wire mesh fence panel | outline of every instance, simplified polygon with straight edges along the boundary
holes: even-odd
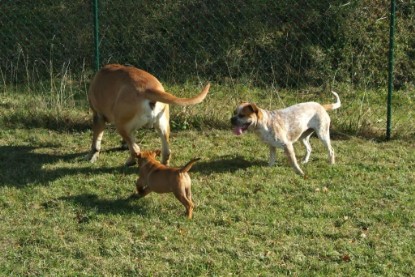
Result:
[[[220,80],[224,78],[248,78],[259,84],[275,83],[283,87],[319,85],[335,80],[360,85],[380,86],[385,84],[389,28],[389,2],[384,0],[364,1],[329,0],[315,1],[273,1],[269,0],[227,1],[208,1],[196,0],[174,1],[118,1],[98,1],[101,63],[116,62],[137,65],[167,79],[184,80],[198,76]],[[24,82],[32,76],[49,76],[51,68],[55,70],[68,65],[75,70],[80,70],[84,66],[92,68],[94,52],[92,1],[1,1],[0,18],[2,39],[0,43],[1,71],[5,81]],[[397,85],[404,85],[414,80],[414,62],[403,58],[414,55],[414,40],[412,34],[415,24],[413,0],[398,2]]]
[[[89,66],[93,57],[92,28],[92,19],[90,5],[84,1],[48,1],[0,1],[0,33],[2,38],[0,42],[1,73],[3,82],[21,84],[38,82],[40,80],[47,80],[63,71],[71,69],[80,70],[84,64]]]
[[[201,75],[220,80],[224,77],[233,78],[248,78],[258,84],[267,84],[274,83],[284,87],[296,87],[304,85],[320,85],[337,78],[339,82],[367,83],[374,84],[384,83],[385,72],[380,69],[387,60],[388,38],[387,2],[383,0],[383,5],[376,5],[382,10],[370,10],[371,2],[367,1],[366,5],[358,1],[207,1],[188,0],[187,1],[123,1],[124,13],[120,14],[116,1],[102,1],[100,11],[101,32],[102,41],[101,48],[103,60],[107,62],[120,62],[136,64],[163,77],[182,80]],[[368,28],[372,29],[370,35],[361,36]]]
[[[389,39],[389,0],[324,0],[300,1],[246,0],[219,1],[185,0],[181,1],[141,0],[100,0],[98,4],[100,65],[108,63],[130,64],[151,72],[164,82],[182,82],[198,79],[207,79],[220,83],[231,81],[248,83],[257,86],[299,90],[312,87],[323,88],[345,85],[366,90],[386,88]],[[52,83],[55,78],[69,78],[86,86],[94,70],[94,50],[93,1],[74,0],[10,1],[0,0],[0,73],[2,88],[10,85],[36,87],[40,82]],[[411,0],[397,1],[397,20],[395,68],[395,88],[412,87],[415,79],[415,2]],[[379,111],[379,116],[383,116],[385,111]]]

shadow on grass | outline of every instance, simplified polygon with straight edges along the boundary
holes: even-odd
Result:
[[[119,167],[92,167],[90,163],[84,159],[86,153],[78,153],[59,155],[52,154],[36,153],[38,147],[30,146],[0,146],[0,186],[13,186],[18,188],[22,188],[30,184],[41,185],[47,186],[56,179],[66,176],[81,174],[104,174],[108,173],[115,174],[137,174],[137,167],[126,167],[122,165],[122,160]],[[255,166],[265,166],[267,162],[262,160],[253,160],[249,161],[241,156],[235,156],[228,155],[219,157],[214,160],[197,162],[192,171],[207,175],[226,172],[233,172]],[[85,163],[84,167],[45,169],[43,165],[54,164],[60,162]],[[102,152],[121,151],[123,148],[116,148],[108,149]],[[60,146],[47,145],[42,147],[47,147],[51,148]]]
[[[207,175],[218,173],[226,173],[224,172],[232,173],[238,170],[243,170],[253,166],[266,166],[267,162],[263,160],[257,160],[247,161],[244,157],[237,155],[238,156],[230,155],[226,155],[217,158],[217,159],[210,161],[198,161],[195,165],[191,170],[193,172],[198,172]]]
[[[124,198],[116,199],[103,199],[94,194],[80,194],[80,195],[61,197],[57,199],[73,203],[77,206],[81,206],[87,210],[96,209],[97,213],[104,214],[124,214],[131,213],[135,214],[146,215],[148,210],[146,202],[139,199]],[[80,220],[86,216],[81,215]],[[49,203],[44,203],[44,206],[48,204]]]
[[[77,153],[60,155],[36,153],[38,147],[28,146],[0,146],[0,186],[13,186],[18,188],[22,188],[30,184],[47,185],[59,178],[70,175],[83,174],[103,174],[107,173],[122,174],[132,174],[137,172],[135,167],[126,167],[122,165],[122,160],[119,167],[105,167],[93,168],[88,161],[84,160],[86,153]],[[44,165],[56,163],[60,161],[78,163],[85,163],[85,167],[79,168],[69,168],[43,169]],[[113,151],[119,151],[119,148],[105,150],[108,152]],[[55,147],[53,144],[40,147]]]
[[[83,115],[81,110],[80,112],[81,116],[74,118],[74,115],[70,114],[56,115],[46,111],[43,113],[37,113],[33,115],[28,114],[24,113],[14,113],[10,114],[6,117],[0,120],[1,124],[9,128],[16,128],[16,127],[28,129],[35,128],[43,128],[54,131],[59,132],[63,132],[74,131],[78,132],[91,130],[92,122],[89,115],[86,120],[84,115]]]

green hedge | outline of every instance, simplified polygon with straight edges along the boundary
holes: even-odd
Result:
[[[278,1],[264,0],[205,1],[199,0],[173,1],[103,1],[99,2],[101,64],[115,62],[132,64],[152,72],[163,80],[183,81],[197,77],[220,81],[230,78],[248,80],[258,85],[273,85],[284,87],[320,86],[330,84],[334,81],[367,87],[377,87],[386,85],[389,38],[389,1],[373,0],[352,1],[328,0],[297,1],[287,0]],[[0,64],[3,83],[22,83],[45,79],[63,74],[63,68],[75,74],[93,70],[93,21],[92,4],[81,0],[67,1],[26,1],[0,1],[0,32],[3,38],[0,44]],[[399,88],[406,87],[415,81],[415,5],[413,0],[397,2],[396,63],[395,85]]]

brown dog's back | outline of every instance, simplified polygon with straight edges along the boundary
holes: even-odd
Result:
[[[200,158],[193,159],[181,168],[171,168],[162,164],[155,159],[157,152],[153,151],[144,151],[137,155],[139,166],[139,177],[136,182],[137,196],[142,197],[146,196],[149,192],[164,193],[172,192],[175,196],[186,208],[186,214],[188,218],[192,218],[192,213],[194,205],[192,201],[191,186],[191,180],[188,172],[192,166]]]
[[[159,133],[162,143],[162,162],[167,165],[170,157],[169,140],[170,131],[169,114],[169,104],[184,105],[192,105],[200,103],[205,99],[210,87],[209,82],[198,95],[190,98],[179,98],[165,91],[161,83],[154,76],[147,72],[131,66],[125,66],[117,64],[110,64],[105,66],[97,73],[92,81],[88,94],[88,98],[93,114],[93,137],[90,151],[86,158],[92,162],[96,161],[99,155],[101,148],[101,143],[105,127],[105,123],[113,123],[129,149],[130,155],[124,164],[131,165],[135,163],[134,158],[136,154],[140,152],[140,148],[136,143],[133,135],[133,131],[144,126],[155,127]]]
[[[152,102],[160,102],[168,104],[187,105],[193,105],[202,102],[206,96],[211,84],[207,84],[203,90],[197,95],[191,98],[180,98],[175,96],[170,93],[164,91],[162,84],[151,74],[143,70],[130,66],[124,66],[117,64],[110,64],[103,67],[95,76],[91,84],[88,95],[91,108],[95,111],[105,116],[109,122],[114,122],[114,116],[118,115],[130,105],[134,105],[140,101],[146,99]],[[122,103],[123,109],[118,111],[117,108],[118,103]]]
[[[138,155],[139,169],[139,176],[148,182],[147,186],[151,187],[151,190],[155,192],[160,193],[173,192],[175,184],[178,184],[186,186],[190,185],[190,178],[188,172],[196,161],[200,160],[200,158],[195,158],[191,160],[186,164],[182,167],[169,167],[165,165],[160,163],[155,157],[156,156],[155,152],[149,151],[143,151]]]

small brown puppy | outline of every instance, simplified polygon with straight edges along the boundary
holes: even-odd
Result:
[[[137,155],[139,168],[139,177],[136,182],[137,194],[132,197],[145,197],[149,192],[164,193],[172,192],[175,196],[186,208],[186,214],[189,219],[191,219],[194,206],[192,201],[191,186],[191,180],[188,172],[196,161],[200,160],[200,158],[193,159],[181,168],[171,168],[164,165],[156,160],[156,156],[160,154],[160,150],[154,151],[142,151]]]

